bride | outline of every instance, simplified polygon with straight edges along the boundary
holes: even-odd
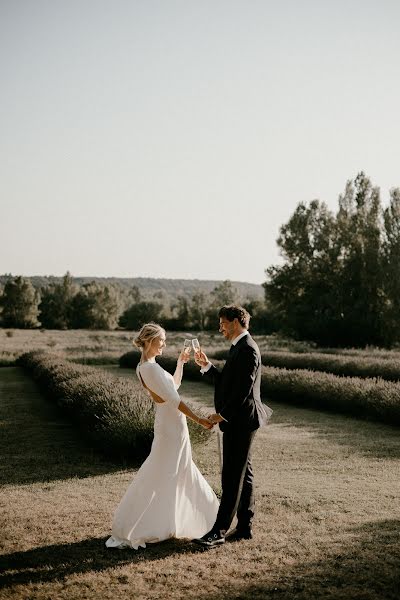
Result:
[[[207,429],[212,428],[212,424],[208,419],[197,416],[180,398],[177,392],[181,382],[183,371],[183,364],[189,359],[183,351],[179,356],[176,369],[173,376],[163,369],[155,360],[156,355],[161,355],[166,343],[165,330],[158,324],[150,323],[143,326],[133,343],[141,350],[141,359],[136,370],[142,385],[150,395],[155,403],[154,437],[150,453],[127,490],[115,512],[112,527],[112,535],[106,542],[106,547],[139,549],[146,547],[146,543],[162,541],[172,537],[179,538],[199,538],[209,530],[215,521],[219,505],[217,497],[192,460],[190,440],[186,420],[186,416]]]

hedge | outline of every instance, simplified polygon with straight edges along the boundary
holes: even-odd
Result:
[[[364,378],[379,377],[388,381],[400,381],[400,358],[381,358],[369,356],[363,357],[354,357],[343,355],[331,355],[323,353],[301,353],[272,351],[270,352],[263,352],[261,355],[263,365],[268,366],[289,369],[304,369],[329,373],[336,375],[350,377],[359,377]],[[227,351],[223,350],[210,354],[213,358],[222,359],[226,359]]]
[[[332,374],[301,369],[287,369],[263,366],[262,371],[261,390],[263,397],[285,403],[289,403],[352,415],[357,417],[380,421],[394,425],[400,425],[400,383],[395,383],[378,378],[370,379],[351,377],[341,377]],[[120,367],[135,367],[141,355],[135,350],[120,357]],[[200,373],[199,367],[192,360],[185,367],[184,376],[198,381],[205,381]],[[159,361],[162,366],[172,372],[176,364],[176,357],[168,356],[163,356]],[[223,367],[223,361],[213,359],[213,363],[218,367]]]
[[[343,413],[362,418],[380,421],[394,425],[400,425],[400,384],[378,379],[368,379],[352,377],[341,377],[327,373],[304,370],[291,370],[263,366],[261,391],[265,396],[280,402],[285,402],[314,407],[320,410],[326,410]]]
[[[120,378],[94,367],[74,364],[59,356],[42,351],[36,351],[22,354],[16,363],[28,370],[49,398],[53,401],[74,420],[91,441],[107,455],[120,457],[128,461],[136,461],[143,458],[149,453],[153,437],[154,415],[154,405],[138,381]],[[188,420],[192,441],[197,442],[208,439],[209,432]]]

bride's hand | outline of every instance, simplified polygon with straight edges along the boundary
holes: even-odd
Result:
[[[213,428],[214,424],[207,418],[203,418],[201,417],[198,422],[201,426],[208,430]]]
[[[190,356],[191,355],[184,351],[181,351],[178,358],[178,362],[185,363],[187,363],[189,360]]]

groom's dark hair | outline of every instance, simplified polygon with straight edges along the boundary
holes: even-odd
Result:
[[[251,316],[246,309],[240,306],[235,305],[226,305],[220,308],[218,316],[226,319],[231,322],[236,318],[237,318],[241,326],[248,329]]]

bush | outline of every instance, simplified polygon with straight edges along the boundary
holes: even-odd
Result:
[[[33,377],[46,392],[48,396],[56,402],[102,450],[106,455],[116,455],[127,460],[135,460],[142,459],[149,453],[153,437],[154,415],[154,404],[137,380],[123,380],[108,373],[92,367],[72,363],[59,356],[42,351],[35,351],[24,354],[18,358],[17,363],[30,371]],[[210,433],[188,419],[189,430],[194,443],[207,440]]]
[[[322,411],[326,410],[348,414],[362,418],[367,418],[384,422],[394,425],[400,425],[400,383],[395,383],[379,379],[366,379],[351,377],[341,377],[331,374],[306,370],[293,370],[262,366],[261,392],[263,396],[280,402],[309,406]],[[204,381],[198,367],[192,361],[185,366],[185,377],[200,381]],[[136,350],[123,355],[120,359],[120,366],[128,366],[132,367],[138,362],[140,355]],[[170,371],[175,368],[173,357],[163,356],[159,361],[165,369]],[[223,361],[213,360],[216,367],[222,368]]]
[[[344,413],[363,418],[368,418],[388,423],[392,425],[400,425],[400,384],[386,381],[381,379],[365,379],[353,377],[341,377],[331,374],[306,370],[291,370],[272,367],[263,367],[261,390],[269,398],[287,403],[303,404],[322,410],[327,410]]]
[[[263,352],[261,356],[263,365],[287,369],[308,369],[314,371],[319,371],[337,375],[350,377],[354,376],[363,378],[378,377],[390,381],[400,381],[400,357],[396,358],[382,358],[370,356],[361,356],[331,355],[323,353],[310,353],[278,352],[275,351],[271,352]],[[213,352],[213,357],[220,359],[226,359],[227,350]]]
[[[18,358],[18,364],[29,370],[33,377],[52,399],[78,423],[80,428],[103,450],[105,454],[122,456],[126,459],[135,459],[142,458],[149,452],[153,435],[154,411],[153,404],[138,382],[125,381],[91,367],[73,364],[58,356],[41,351],[37,351],[24,354]]]
[[[15,366],[16,357],[16,353],[12,352],[2,351],[0,351],[0,367],[6,367]]]

